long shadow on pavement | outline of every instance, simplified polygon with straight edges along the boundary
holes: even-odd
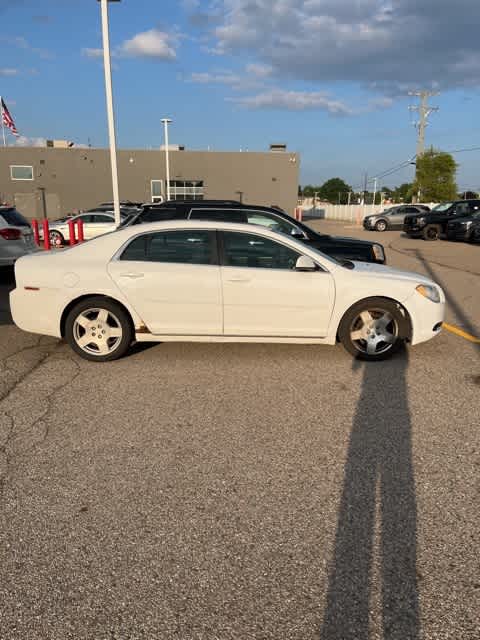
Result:
[[[411,426],[406,379],[408,356],[406,350],[387,363],[365,364],[361,392],[353,423],[344,478],[343,491],[339,511],[333,560],[330,573],[327,600],[320,640],[366,640],[371,636],[370,619],[374,553],[374,548],[378,548],[382,597],[381,612],[384,640],[417,640],[420,636],[420,621],[416,566],[417,515],[411,441]],[[376,511],[380,512],[380,524],[376,526]],[[379,531],[379,542],[375,545],[375,530]]]

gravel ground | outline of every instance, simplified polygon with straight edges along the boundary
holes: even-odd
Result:
[[[77,359],[62,342],[21,333],[9,323],[6,281],[0,287],[0,639],[5,640],[129,639],[234,640],[363,640],[478,639],[480,600],[478,511],[480,347],[448,333],[402,353],[390,361],[367,366],[356,363],[338,346],[167,344],[143,347],[119,362],[99,366]],[[381,239],[388,248],[389,264],[434,274],[447,291],[449,320],[480,336],[480,247],[406,240],[399,233],[373,234],[318,221],[312,225],[339,234]]]

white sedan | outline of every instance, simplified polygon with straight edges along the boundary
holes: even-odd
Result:
[[[106,212],[90,212],[54,221],[49,224],[49,234],[51,244],[55,246],[61,246],[69,242],[69,221],[76,223],[80,220],[83,222],[84,240],[88,240],[112,231],[116,229],[114,214]],[[43,232],[40,228],[40,238],[43,239]],[[78,230],[75,226],[75,234],[78,235]]]
[[[359,262],[338,262],[294,239],[263,227],[247,228],[242,224],[196,221],[171,221],[132,226],[58,253],[46,253],[22,258],[15,264],[16,288],[11,294],[11,311],[15,323],[26,331],[64,338],[78,354],[87,359],[97,361],[113,360],[125,354],[133,341],[257,342],[334,344],[339,340],[353,356],[367,360],[380,360],[389,357],[406,341],[415,344],[428,340],[440,332],[444,316],[445,296],[440,287],[424,276],[375,264]]]

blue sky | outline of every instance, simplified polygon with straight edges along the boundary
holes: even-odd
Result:
[[[478,119],[480,104],[480,40],[476,31],[480,20],[480,6],[477,0],[421,0],[293,0],[123,0],[109,5],[118,139],[120,147],[140,148],[157,147],[162,143],[161,117],[172,116],[171,141],[191,149],[266,150],[271,142],[285,142],[301,155],[301,182],[319,183],[338,175],[357,188],[365,171],[372,176],[411,157],[415,152],[415,131],[411,123],[409,89],[432,88],[440,92],[431,102],[441,109],[431,116],[426,143],[447,150],[480,146]],[[0,0],[0,89],[26,144],[47,138],[65,138],[99,147],[107,145],[99,5],[95,0]],[[459,166],[458,187],[480,189],[480,151],[455,154]],[[390,186],[411,179],[413,166],[380,180]]]

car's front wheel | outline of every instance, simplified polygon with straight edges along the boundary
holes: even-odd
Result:
[[[339,329],[339,337],[345,349],[351,354],[358,359],[369,361],[385,360],[397,352],[404,342],[408,334],[408,322],[399,307],[392,301],[375,297],[357,303],[347,311],[342,320]]]
[[[383,220],[380,220],[376,222],[375,227],[376,231],[381,232],[382,232],[386,231],[387,227],[387,223]]]
[[[423,238],[428,241],[435,241],[439,239],[441,229],[440,226],[431,224],[433,225],[428,225],[424,228],[423,233]]]
[[[114,360],[120,358],[127,352],[132,342],[134,335],[131,319],[126,311],[120,305],[113,301],[99,296],[95,296],[84,300],[77,304],[68,314],[65,325],[65,338],[75,352],[87,360],[102,362]]]

